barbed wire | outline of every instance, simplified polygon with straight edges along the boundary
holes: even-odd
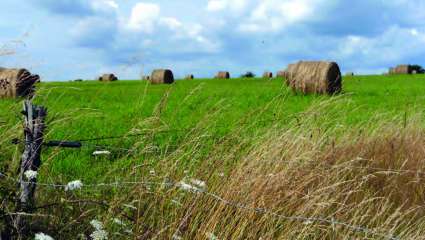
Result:
[[[183,186],[181,182],[169,182],[165,181],[161,182],[141,181],[125,181],[121,182],[115,181],[117,182],[87,184],[83,184],[77,189],[86,188],[113,187],[133,186],[140,185],[149,187],[153,185],[169,187],[170,188],[180,188],[188,192],[196,194],[202,194],[215,200],[227,206],[246,211],[251,211],[260,214],[273,216],[273,217],[290,221],[301,222],[305,224],[324,223],[333,226],[341,226],[356,232],[361,232],[365,234],[370,234],[392,240],[399,240],[400,238],[391,234],[385,234],[362,226],[354,225],[331,218],[331,219],[320,217],[289,216],[283,215],[266,208],[250,207],[248,204],[231,201],[224,198],[217,194],[208,191],[204,189],[189,185]],[[21,181],[17,180],[18,183],[34,184],[35,186],[58,188],[66,189],[70,184],[61,184],[39,183]],[[9,215],[26,215],[26,213],[9,213]],[[1,173],[0,173],[0,176],[11,178]],[[37,214],[31,214],[30,216],[37,216]],[[44,214],[39,216],[45,216]],[[12,177],[11,179],[15,181]]]

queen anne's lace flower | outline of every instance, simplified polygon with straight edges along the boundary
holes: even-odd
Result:
[[[24,172],[25,177],[29,180],[33,180],[37,178],[38,172],[36,172],[38,171],[28,170]]]
[[[90,233],[90,237],[94,240],[107,240],[108,238],[108,233],[104,230],[95,230],[91,235]]]
[[[183,181],[179,181],[181,182],[177,183],[177,188],[178,186],[181,190],[185,191],[194,192],[198,192],[202,191],[202,190],[196,187],[186,183]]]
[[[92,220],[90,223],[95,229],[95,231],[89,236],[94,240],[107,240],[108,238],[108,233],[103,229],[103,225],[100,221],[96,220]]]
[[[192,178],[191,183],[194,185],[199,188],[203,190],[206,190],[207,186],[205,182],[197,179],[193,179]]]
[[[76,181],[69,182],[65,187],[65,191],[71,191],[75,190],[80,189],[82,188],[83,184],[80,180],[76,180]]]
[[[94,228],[97,230],[103,229],[103,225],[102,222],[99,221],[94,219],[94,221],[93,219],[90,223],[93,227]]]
[[[54,240],[52,237],[46,234],[42,233],[37,233],[36,235],[35,233],[35,238],[33,239],[38,240]]]

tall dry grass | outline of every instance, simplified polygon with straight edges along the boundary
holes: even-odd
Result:
[[[90,188],[75,192],[61,192],[54,189],[40,189],[38,198],[43,203],[55,202],[60,204],[40,208],[40,213],[50,215],[49,219],[34,219],[34,228],[62,239],[74,237],[85,238],[94,230],[89,223],[92,219],[102,220],[111,239],[422,239],[425,234],[424,202],[425,198],[425,134],[422,114],[406,119],[401,114],[399,118],[390,118],[381,115],[355,125],[344,126],[338,104],[347,104],[338,99],[319,102],[309,110],[294,117],[292,122],[285,124],[277,123],[266,131],[260,131],[248,138],[245,131],[253,125],[242,125],[224,138],[217,140],[206,156],[200,153],[204,150],[203,142],[209,140],[208,127],[201,125],[187,134],[181,145],[170,154],[165,154],[153,162],[134,164],[124,169],[116,167],[107,176],[112,179],[146,182],[142,184]],[[189,184],[194,179],[205,181],[207,188],[206,192],[185,190],[178,183],[182,181]],[[124,224],[116,224],[118,219]]]

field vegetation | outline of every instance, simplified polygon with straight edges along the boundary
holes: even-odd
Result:
[[[425,133],[424,129],[425,75],[397,75],[393,76],[356,76],[344,78],[343,93],[337,96],[296,95],[283,84],[282,78],[269,80],[258,78],[222,80],[203,79],[177,82],[172,85],[151,85],[144,81],[42,83],[38,87],[35,103],[47,107],[49,112],[45,140],[83,140],[83,147],[79,149],[43,148],[43,162],[38,175],[37,200],[37,216],[30,217],[34,233],[42,232],[58,239],[83,239],[104,234],[110,239],[419,239],[425,237]],[[22,139],[22,102],[15,100],[1,100],[0,105],[0,172],[7,176],[0,179],[2,196],[1,208],[3,216],[12,211],[13,196],[9,190],[15,188],[22,145],[11,145],[12,138]],[[84,185],[73,191],[65,191],[63,185],[79,179]],[[93,156],[93,151],[108,150],[110,155]],[[94,220],[99,221],[103,227],[96,229]]]

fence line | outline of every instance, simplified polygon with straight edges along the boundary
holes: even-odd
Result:
[[[202,194],[215,200],[227,206],[246,211],[251,211],[259,214],[268,215],[280,219],[297,222],[301,222],[307,225],[317,223],[322,223],[329,224],[333,226],[342,226],[352,231],[381,237],[392,240],[399,240],[400,238],[391,234],[385,234],[369,228],[357,225],[352,225],[348,223],[337,220],[333,218],[330,219],[322,217],[287,216],[285,215],[279,214],[267,208],[262,208],[250,207],[248,204],[231,201],[224,198],[219,195],[191,185],[184,186],[180,183],[164,182],[132,181],[127,182],[123,182],[98,183],[92,184],[83,184],[78,188],[84,188],[88,187],[90,188],[111,187],[134,186],[140,185],[147,186],[157,185],[158,186],[164,186],[172,188],[180,188],[188,192],[195,194]],[[0,173],[0,175],[20,183],[24,183],[33,184],[42,187],[62,188],[66,189],[70,184],[59,184],[41,183],[25,182],[17,180]],[[46,217],[46,215],[19,213],[7,213],[7,215],[41,216]]]

